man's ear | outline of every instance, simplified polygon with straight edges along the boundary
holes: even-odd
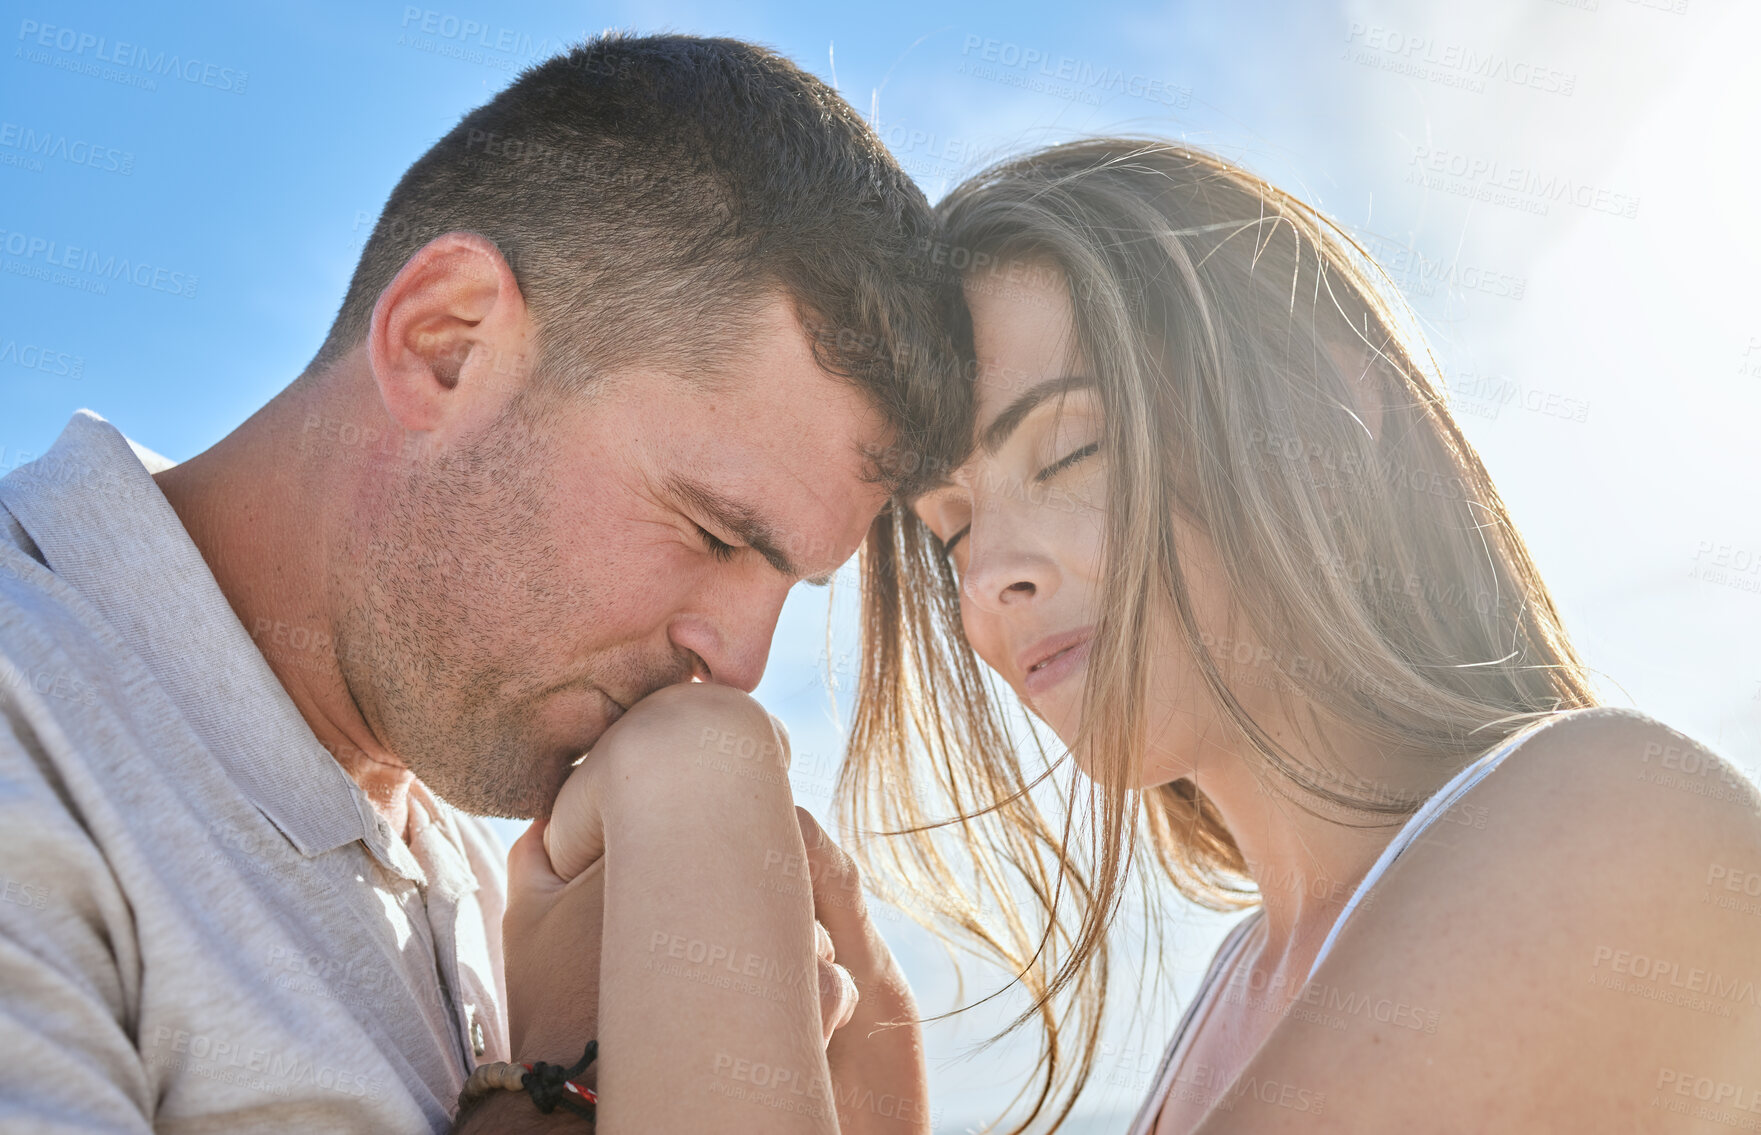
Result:
[[[529,332],[528,310],[507,261],[494,243],[476,233],[454,232],[439,236],[416,252],[382,292],[374,308],[367,338],[368,359],[387,414],[407,431],[468,430],[473,423],[491,421],[526,381]]]

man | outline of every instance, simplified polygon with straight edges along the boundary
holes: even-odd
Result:
[[[505,890],[500,849],[474,814],[545,815],[572,763],[645,694],[690,679],[749,692],[758,682],[784,595],[796,581],[823,579],[852,554],[887,495],[961,446],[966,428],[958,385],[943,374],[942,293],[910,268],[932,225],[925,200],[836,93],[772,53],[733,41],[607,36],[535,67],[433,145],[392,191],[323,348],[300,377],[214,448],[172,467],[83,411],[44,458],[0,480],[0,870],[0,996],[12,1045],[0,1069],[0,1120],[27,1130],[444,1130],[472,1066],[509,1057],[508,1000],[547,1010],[545,978],[573,959],[530,955],[503,979],[500,933]]]

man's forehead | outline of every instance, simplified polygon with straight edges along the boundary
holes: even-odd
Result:
[[[690,464],[710,484],[774,522],[796,546],[795,563],[812,567],[836,566],[851,551],[888,495],[888,457],[896,453],[895,429],[872,395],[851,378],[825,370],[815,349],[813,330],[796,305],[780,294],[757,311],[745,324],[741,346],[699,376],[689,412],[668,427],[694,456]]]

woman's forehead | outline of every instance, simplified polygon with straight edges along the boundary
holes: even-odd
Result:
[[[1073,314],[1063,276],[1054,269],[1010,275],[1011,263],[968,277],[967,300],[972,319],[976,362],[977,425],[982,433],[985,423],[1025,390],[1047,378],[1072,371],[1077,351]]]
[[[980,439],[986,434],[989,424],[1025,395],[1049,381],[1082,371],[1081,355],[1071,327],[1058,329],[1022,328],[1017,335],[997,334],[993,342],[978,348],[975,384],[975,436]]]

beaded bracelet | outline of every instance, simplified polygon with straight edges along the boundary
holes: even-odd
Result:
[[[570,1068],[540,1061],[533,1064],[500,1062],[479,1065],[470,1075],[459,1096],[459,1111],[496,1090],[525,1091],[543,1114],[551,1114],[558,1106],[591,1122],[595,1119],[596,1092],[572,1082],[597,1058],[598,1041],[591,1041],[586,1045],[582,1058]]]

